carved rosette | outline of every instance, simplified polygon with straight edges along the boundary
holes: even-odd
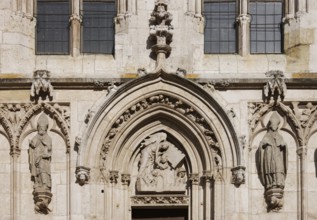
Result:
[[[76,182],[80,185],[82,186],[83,185],[88,183],[90,176],[90,168],[82,166],[78,166],[77,168],[76,166],[75,176],[76,174]]]
[[[181,205],[188,206],[189,204],[189,196],[179,195],[172,195],[174,196],[166,195],[148,195],[144,196],[135,196],[131,197],[131,205],[134,206],[167,206],[174,205],[183,206]]]
[[[221,173],[222,165],[222,155],[220,147],[217,139],[211,127],[207,122],[208,120],[201,115],[196,109],[188,104],[182,100],[177,99],[171,96],[160,94],[154,96],[148,97],[134,104],[125,110],[115,121],[112,125],[110,130],[104,140],[100,155],[100,167],[104,167],[105,165],[108,153],[114,139],[121,128],[128,124],[130,120],[135,117],[139,114],[153,107],[160,105],[176,111],[180,113],[186,117],[196,125],[201,131],[204,135],[214,155],[218,169]]]

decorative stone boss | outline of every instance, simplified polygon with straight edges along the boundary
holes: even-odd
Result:
[[[50,168],[51,164],[52,144],[52,138],[47,134],[48,126],[49,125],[47,116],[43,113],[39,118],[37,124],[37,128],[38,134],[30,140],[29,157],[30,173],[31,171],[31,178],[34,183],[34,189],[33,193],[35,205],[35,211],[39,213],[48,214],[50,210],[48,206],[51,200],[52,195],[51,192],[51,172]]]
[[[265,188],[265,197],[268,211],[276,211],[280,210],[283,206],[283,197],[285,182],[285,178],[287,173],[288,155],[287,150],[287,146],[282,136],[278,130],[281,120],[277,112],[274,111],[269,120],[267,127],[267,132],[260,143],[256,156],[257,168],[259,177],[262,184]]]

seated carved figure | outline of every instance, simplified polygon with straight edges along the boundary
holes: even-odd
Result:
[[[137,187],[138,191],[154,191],[158,192],[167,191],[185,191],[185,185],[186,173],[184,169],[184,175],[180,175],[182,180],[180,181],[177,173],[182,165],[182,161],[185,155],[180,151],[171,143],[167,139],[167,133],[160,132],[152,135],[145,139],[141,146],[141,156],[139,164],[139,170],[137,183]]]

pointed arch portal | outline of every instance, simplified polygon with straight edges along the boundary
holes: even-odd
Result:
[[[84,123],[81,130],[81,136],[77,138],[78,148],[77,170],[84,169],[102,173],[106,180],[107,205],[105,214],[111,219],[119,219],[124,215],[124,219],[131,219],[131,207],[138,208],[146,206],[162,206],[170,205],[175,206],[188,207],[190,219],[208,219],[221,216],[224,208],[221,201],[217,212],[212,201],[216,196],[223,201],[223,187],[231,182],[231,170],[241,166],[241,151],[236,133],[232,124],[226,113],[211,94],[206,92],[202,87],[188,80],[173,74],[167,74],[163,72],[157,74],[149,74],[131,81],[123,85],[100,99],[90,111],[95,115]],[[115,199],[111,196],[115,192],[126,202],[124,206],[126,211],[122,214],[115,213]],[[179,174],[184,172],[186,180],[180,180]],[[156,201],[159,194],[162,201]],[[145,196],[150,201],[144,201]],[[165,188],[164,184],[171,184]],[[171,192],[173,197],[169,196]]]

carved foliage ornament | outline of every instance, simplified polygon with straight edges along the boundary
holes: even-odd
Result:
[[[208,142],[211,149],[214,154],[216,165],[220,168],[222,165],[221,156],[222,158],[220,147],[217,139],[206,119],[199,114],[194,108],[181,100],[175,98],[171,96],[163,95],[155,95],[142,100],[130,107],[121,114],[113,124],[104,141],[101,151],[100,155],[101,159],[100,162],[101,162],[100,166],[104,167],[108,152],[111,145],[113,141],[119,130],[124,126],[134,117],[138,114],[152,107],[159,105],[164,105],[164,106],[179,112],[195,123],[205,136],[205,137]]]
[[[161,196],[155,195],[149,195],[145,196],[135,196],[131,197],[131,200],[132,206],[152,206],[150,205],[157,206],[161,206],[180,205],[188,205],[189,203],[189,197],[187,196],[182,196],[176,195],[172,196],[162,195]]]

